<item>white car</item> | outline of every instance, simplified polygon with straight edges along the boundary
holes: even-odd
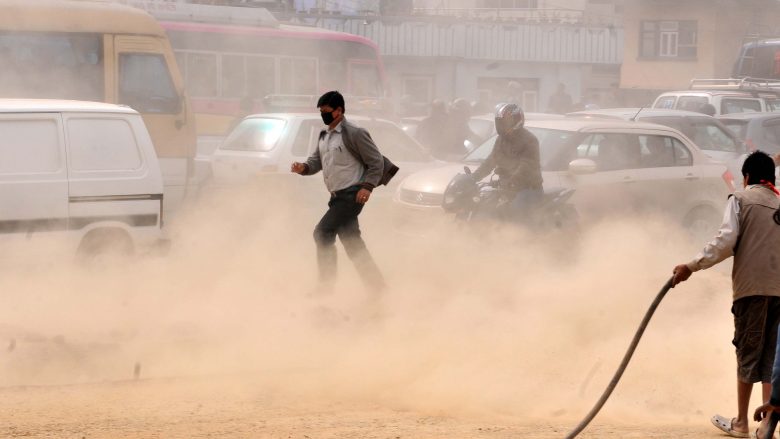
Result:
[[[707,103],[715,108],[715,115],[721,115],[737,113],[778,111],[780,107],[780,101],[777,96],[767,97],[757,96],[753,93],[746,91],[708,90],[686,90],[682,91],[673,91],[664,93],[657,97],[653,103],[652,108],[659,109],[696,110]]]
[[[569,113],[568,117],[605,118],[611,118],[650,123],[662,125],[678,130],[690,139],[706,155],[716,161],[726,164],[733,175],[740,175],[742,165],[748,153],[748,149],[744,142],[724,124],[714,117],[700,113],[678,110],[631,108],[618,108],[598,110],[584,111]]]
[[[290,178],[289,165],[295,161],[304,162],[317,145],[320,133],[325,127],[319,113],[303,114],[283,114],[258,114],[249,116],[239,123],[213,154],[212,163],[214,183],[219,186],[239,185],[248,183],[268,176]],[[421,169],[443,165],[436,161],[413,139],[394,123],[386,120],[348,115],[347,119],[353,123],[367,129],[382,153],[400,167],[399,172],[390,183],[391,188],[396,186],[404,176]],[[321,179],[311,178],[304,180],[315,182],[321,186]],[[381,190],[378,194],[391,194],[391,191]]]
[[[544,184],[545,188],[575,188],[572,201],[585,223],[613,214],[663,212],[693,230],[697,236],[712,233],[720,222],[728,194],[733,190],[733,177],[724,165],[714,162],[702,153],[691,141],[676,130],[661,125],[615,120],[568,119],[564,120],[528,121],[525,126],[539,138]],[[393,197],[399,209],[396,225],[404,231],[419,231],[436,223],[436,216],[443,216],[441,205],[445,189],[454,176],[463,171],[464,165],[476,168],[492,151],[496,136],[465,157],[464,163],[416,173],[404,179]]]
[[[68,251],[76,251],[85,257],[107,252],[127,254],[135,251],[154,247],[162,242],[163,180],[153,144],[142,118],[137,112],[127,107],[101,103],[48,100],[4,100],[0,101],[0,233],[4,244],[21,244],[51,237],[66,245]]]

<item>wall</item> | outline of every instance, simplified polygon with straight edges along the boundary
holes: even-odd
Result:
[[[750,7],[760,2],[745,0],[689,0],[685,1],[655,0],[627,0],[625,7],[625,52],[621,78],[621,88],[665,91],[673,89],[687,88],[692,78],[729,78],[740,47],[751,33],[762,32],[774,28],[779,16],[777,2],[755,11]],[[697,55],[695,59],[684,60],[666,59],[643,59],[639,57],[641,20],[694,20],[698,22]]]

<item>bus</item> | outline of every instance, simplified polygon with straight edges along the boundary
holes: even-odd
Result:
[[[733,70],[733,77],[738,78],[750,77],[748,78],[777,79],[780,83],[780,39],[763,39],[744,44],[741,49]]]
[[[216,22],[230,13],[221,12],[228,8],[233,15],[258,13],[252,8],[245,8],[198,5],[196,14],[189,12],[176,19],[176,13],[155,14],[167,32],[185,81],[197,122],[199,135],[221,136],[242,116],[255,112],[267,112],[314,111],[317,97],[328,90],[340,90],[349,102],[350,112],[373,115],[387,115],[391,108],[385,97],[385,72],[377,45],[364,37],[318,28],[277,23],[272,17],[260,25],[229,24]]]
[[[69,99],[124,104],[140,112],[155,145],[164,179],[166,212],[172,210],[182,202],[194,180],[194,159],[196,149],[196,134],[195,121],[184,90],[184,82],[165,31],[151,15],[138,9],[108,2],[64,0],[3,0],[0,6],[0,98],[19,98]]]

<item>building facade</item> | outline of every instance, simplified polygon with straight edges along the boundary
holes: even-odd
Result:
[[[691,80],[695,78],[729,78],[742,45],[758,39],[780,35],[780,2],[773,0],[627,0],[624,7],[625,53],[620,82],[621,89],[631,100],[646,103],[660,92],[688,88]]]
[[[291,20],[366,37],[378,43],[383,56],[392,97],[404,114],[424,114],[431,100],[463,98],[479,104],[486,112],[496,103],[511,100],[519,102],[529,111],[547,111],[549,98],[562,83],[575,103],[610,105],[620,78],[620,65],[623,60],[623,30],[620,24],[620,2],[574,0],[569,2],[539,0],[514,2],[509,8],[496,6],[507,3],[487,0],[416,0],[410,13],[381,14],[382,2],[348,2],[353,9],[326,12],[302,8]],[[354,15],[354,6],[367,7],[373,5],[377,8],[375,12]],[[552,8],[565,2],[567,8]]]

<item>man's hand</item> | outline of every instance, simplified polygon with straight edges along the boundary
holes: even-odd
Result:
[[[297,162],[293,162],[291,166],[291,172],[302,175],[305,173],[306,169],[306,165],[302,163]]]
[[[754,421],[759,422],[770,415],[773,411],[774,412],[780,413],[780,407],[775,407],[768,403],[766,403],[756,409],[754,413]]]
[[[360,204],[365,204],[369,199],[371,195],[371,191],[370,191],[366,189],[360,189],[357,193],[356,198],[356,202]]]
[[[686,281],[692,274],[692,272],[689,267],[685,264],[681,264],[676,266],[673,270],[673,281],[672,285],[673,287],[682,282]]]

